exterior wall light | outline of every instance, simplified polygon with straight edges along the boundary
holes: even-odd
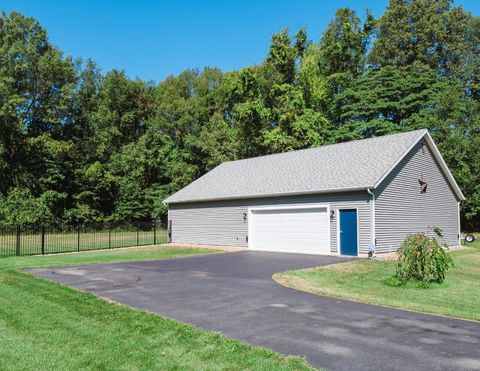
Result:
[[[245,222],[247,219],[247,212],[244,212],[243,215],[243,221]]]

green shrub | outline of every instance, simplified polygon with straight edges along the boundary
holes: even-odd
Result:
[[[427,287],[429,283],[435,282],[440,283],[444,281],[447,270],[453,265],[453,261],[450,255],[446,253],[448,246],[444,241],[442,232],[440,228],[436,227],[430,229],[441,239],[440,243],[436,237],[431,237],[425,232],[407,236],[398,251],[398,260],[396,272],[396,276],[404,286],[410,280],[414,280],[421,283],[420,287]]]

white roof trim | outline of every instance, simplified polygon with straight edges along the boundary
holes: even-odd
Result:
[[[414,147],[418,142],[421,138],[423,138],[428,131],[425,128],[419,135],[417,139],[416,140],[412,142],[412,144],[397,160],[384,174],[376,183],[373,188],[376,189],[395,168]]]
[[[277,197],[292,196],[314,194],[334,193],[339,192],[358,192],[365,191],[369,188],[374,188],[371,186],[369,187],[361,187],[347,188],[329,189],[313,190],[292,192],[260,194],[237,196],[232,196],[211,198],[197,199],[168,202],[166,200],[162,203],[167,204],[193,203],[198,202],[218,201],[225,200],[250,199],[261,198]]]
[[[418,138],[392,166],[377,182],[374,187],[376,189],[385,179],[413,148],[417,144],[420,139],[425,139],[431,150],[435,158],[447,179],[451,186],[458,199],[461,201],[466,200],[461,190],[450,171],[438,149],[433,140],[429,132],[425,129]]]
[[[425,135],[424,134],[425,139],[430,147],[434,156],[444,173],[452,188],[457,196],[460,201],[466,200],[461,190],[453,176],[450,171],[442,156],[434,142],[428,130]]]

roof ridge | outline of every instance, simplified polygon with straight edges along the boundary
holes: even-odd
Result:
[[[315,147],[305,148],[290,151],[286,152],[281,152],[245,158],[234,160],[226,161],[219,165],[233,163],[237,163],[243,161],[252,160],[262,158],[266,158],[275,156],[286,155],[293,153],[298,153],[298,152],[318,150],[334,146],[339,146],[359,142],[372,141],[387,137],[392,137],[399,136],[407,134],[412,134],[416,132],[429,132],[426,128],[408,131],[400,132],[392,134],[388,134],[374,137],[351,140],[343,142],[326,144]]]

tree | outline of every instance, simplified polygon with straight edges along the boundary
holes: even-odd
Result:
[[[466,12],[460,7],[451,8],[452,0],[390,0],[387,10],[378,21],[376,29],[377,33],[369,59],[371,63],[378,67],[389,65],[407,69],[415,63],[420,63],[445,76],[459,78],[465,65],[465,58],[472,57],[478,52],[478,34],[474,29],[478,27],[478,22],[470,13]]]
[[[332,79],[335,85],[333,90],[336,94],[341,91],[341,87],[340,83],[346,79],[356,78],[362,73],[365,61],[367,47],[373,23],[373,19],[371,15],[367,13],[367,19],[362,28],[361,21],[353,10],[346,8],[341,8],[336,12],[334,20],[330,22],[325,32],[323,33],[320,44],[321,64],[323,74]]]
[[[14,186],[22,174],[25,158],[25,135],[39,135],[46,132],[53,132],[63,123],[67,121],[70,103],[70,92],[72,88],[75,76],[75,71],[72,62],[69,58],[63,58],[62,53],[48,42],[46,32],[34,18],[27,18],[16,12],[11,12],[9,16],[2,12],[0,19],[0,119],[2,124],[0,130],[0,168],[11,176],[2,178],[0,191],[5,194],[10,187]]]
[[[300,39],[295,44],[289,34],[288,28],[282,31],[274,34],[271,41],[269,53],[266,59],[266,62],[272,65],[278,73],[279,80],[275,81],[279,84],[285,83],[290,84],[294,82],[296,74],[296,61],[299,56],[299,53],[303,52],[305,45],[306,35],[304,31],[302,31],[297,35]]]
[[[99,88],[98,107],[92,118],[96,124],[96,128],[97,132],[95,137],[97,150],[97,156],[104,159],[108,159],[111,154],[122,146],[136,140],[145,132],[148,119],[154,114],[154,104],[153,89],[149,86],[140,80],[132,81],[125,76],[124,72],[114,70],[106,75]]]
[[[10,96],[14,105],[13,109],[24,128],[34,135],[50,131],[56,128],[67,119],[70,93],[75,79],[75,71],[71,58],[63,58],[62,52],[49,43],[46,32],[34,18],[27,18],[17,12],[13,12],[8,16],[3,12],[0,21],[0,62],[1,74],[6,82],[10,85]]]
[[[470,228],[480,228],[480,151],[480,20],[460,7],[452,7],[450,0],[391,0],[385,13],[377,20],[368,14],[362,20],[350,9],[340,8],[317,44],[309,39],[304,28],[293,34],[286,29],[273,35],[265,60],[257,65],[226,73],[214,68],[190,69],[156,84],[130,78],[120,70],[102,72],[93,61],[71,60],[49,42],[46,30],[35,20],[14,12],[0,15],[0,172],[0,223],[66,223],[165,219],[166,210],[163,199],[225,161],[422,128],[429,129],[467,198],[462,204],[462,222]]]
[[[235,128],[239,145],[239,158],[257,156],[266,153],[262,134],[263,130],[267,128],[270,114],[270,110],[266,107],[259,76],[259,68],[248,67],[238,72],[231,73],[225,77],[224,87],[226,94],[226,117],[231,127]]]
[[[26,226],[51,225],[56,222],[49,206],[49,199],[52,194],[52,190],[45,193],[42,197],[36,198],[27,189],[17,188],[12,188],[6,198],[0,198],[0,226]]]
[[[340,8],[336,13],[334,19],[329,24],[321,39],[319,47],[319,64],[322,74],[328,83],[328,96],[330,97],[327,108],[331,121],[336,123],[339,119],[339,113],[340,107],[335,104],[334,96],[341,93],[350,86],[352,82],[362,74],[364,69],[367,48],[374,21],[371,15],[367,13],[367,19],[363,27],[361,21],[353,10],[346,8]]]

